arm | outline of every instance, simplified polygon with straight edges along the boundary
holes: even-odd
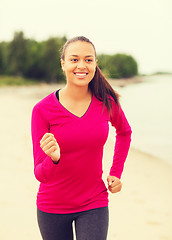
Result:
[[[120,105],[119,106],[119,107],[116,105],[114,101],[112,102],[113,110],[111,117],[111,123],[114,128],[115,126],[116,132],[116,139],[114,151],[113,162],[112,166],[110,170],[110,176],[114,176],[120,179],[121,177],[124,166],[125,161],[127,157],[130,145],[131,139],[131,132],[132,134],[131,128]]]
[[[47,155],[43,150],[40,145],[40,142],[44,135],[49,132],[49,124],[48,122],[39,110],[37,106],[36,105],[33,109],[32,113],[31,126],[31,130],[33,147],[34,165],[34,173],[37,180],[43,183],[44,183],[48,182],[51,178],[55,169],[57,164],[54,164],[50,156]]]

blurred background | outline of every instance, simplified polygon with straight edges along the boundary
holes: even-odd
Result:
[[[37,183],[32,173],[33,169],[32,146],[30,132],[30,119],[34,104],[47,95],[65,85],[65,79],[60,66],[60,50],[66,40],[76,36],[82,35],[89,38],[96,47],[98,62],[99,66],[115,90],[121,94],[121,104],[133,130],[132,139],[132,151],[138,151],[143,158],[142,164],[146,156],[151,162],[162,165],[157,172],[163,181],[161,183],[166,192],[162,193],[163,197],[156,209],[151,208],[147,217],[154,213],[154,220],[140,224],[140,231],[146,232],[143,239],[160,240],[172,240],[172,232],[171,228],[172,222],[172,190],[171,174],[172,166],[172,106],[172,33],[171,29],[172,23],[172,2],[168,0],[123,0],[119,1],[113,0],[89,0],[85,1],[77,0],[48,0],[25,1],[19,0],[0,0],[0,114],[0,132],[1,136],[0,143],[1,151],[0,172],[0,184],[2,191],[0,202],[1,215],[0,226],[0,239],[5,240],[12,239],[40,239],[35,216],[35,197],[37,189]],[[146,168],[146,176],[152,176],[156,171],[156,167],[148,164]],[[121,233],[115,235],[111,232],[108,240],[119,239],[123,240]],[[131,227],[127,233],[128,239],[132,238],[135,229]],[[114,130],[110,128],[110,138],[114,140]],[[158,190],[152,199],[158,199]],[[9,222],[14,225],[10,232]],[[139,233],[134,237],[142,239]],[[152,188],[157,187],[152,184]],[[133,173],[129,172],[131,177]],[[144,218],[143,214],[139,215]]]

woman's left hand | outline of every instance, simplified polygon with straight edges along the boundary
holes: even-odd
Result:
[[[119,178],[118,178],[114,176],[108,176],[107,179],[108,184],[108,188],[111,193],[116,193],[120,191],[121,191],[122,185],[122,184]]]

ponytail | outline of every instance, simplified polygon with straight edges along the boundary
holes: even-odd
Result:
[[[96,66],[96,69],[95,74],[92,80],[89,84],[89,86],[91,90],[94,94],[97,99],[103,102],[103,108],[104,108],[106,104],[108,111],[110,114],[112,110],[112,102],[111,104],[112,98],[113,98],[118,107],[119,105],[119,97],[120,95],[113,89],[104,76],[102,72],[98,66]]]

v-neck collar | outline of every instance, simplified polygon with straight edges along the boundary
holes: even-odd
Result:
[[[60,103],[56,96],[56,90],[53,95],[55,99],[55,100],[60,108],[61,108],[64,112],[72,117],[76,118],[77,119],[81,119],[85,118],[88,113],[90,110],[93,104],[94,95],[92,92],[92,97],[89,105],[87,109],[83,115],[81,117],[76,115],[75,114],[71,112]]]

